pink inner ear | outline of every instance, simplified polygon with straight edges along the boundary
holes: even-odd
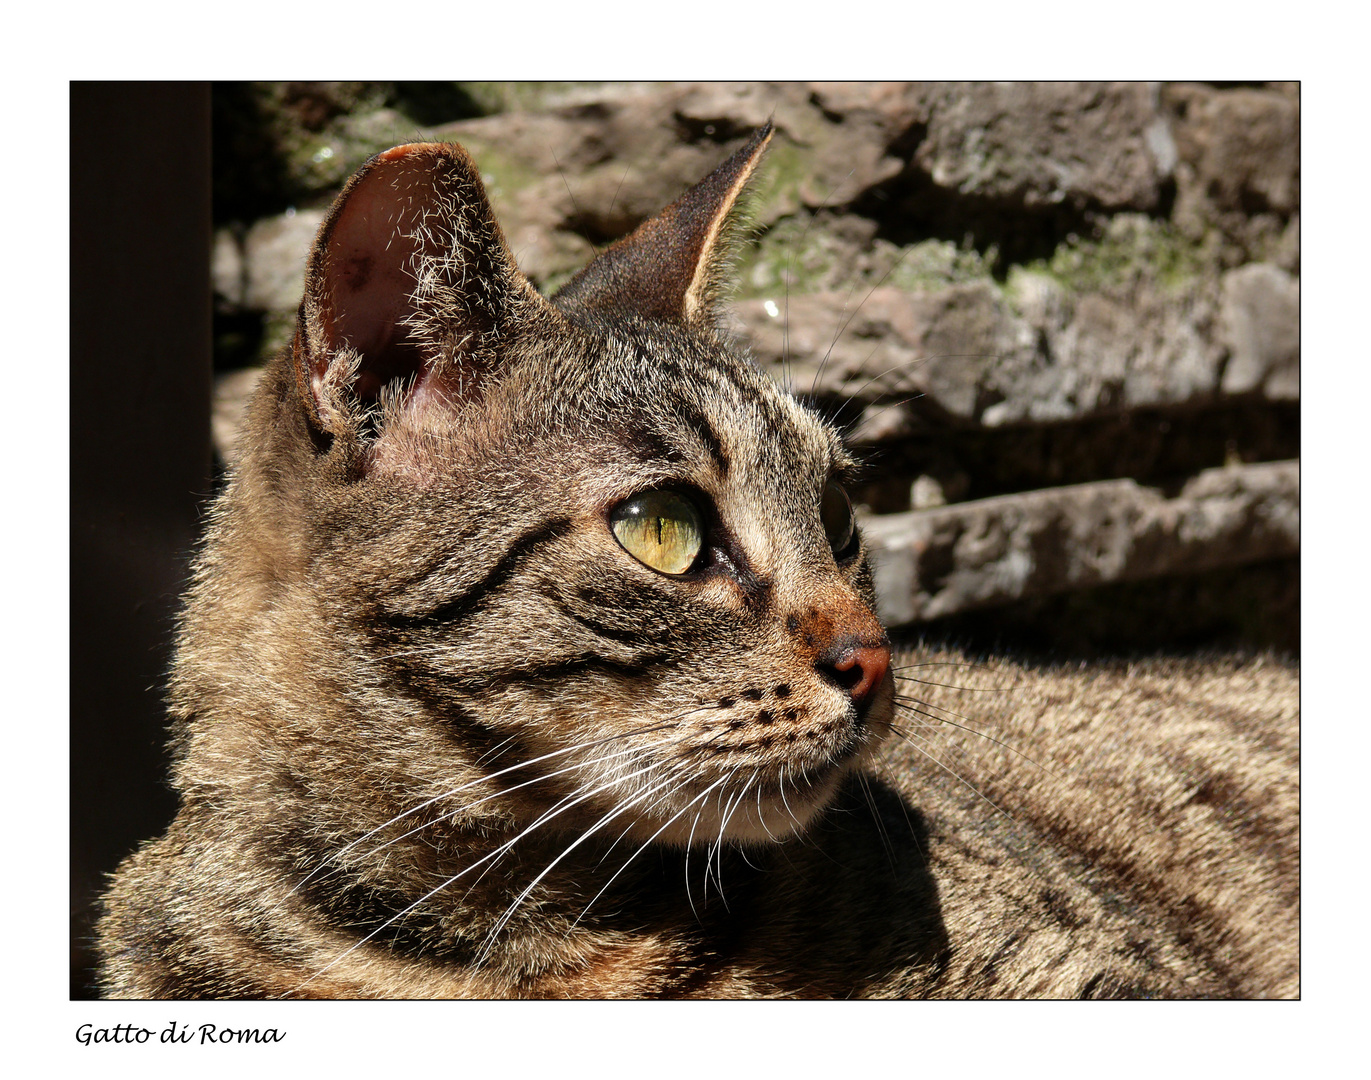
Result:
[[[329,356],[340,346],[351,346],[363,356],[354,391],[364,400],[374,399],[384,384],[394,378],[420,374],[423,360],[419,347],[407,340],[408,330],[402,323],[413,310],[414,268],[420,243],[414,238],[419,224],[418,211],[432,198],[431,183],[423,167],[396,160],[377,170],[352,192],[329,237],[324,269],[324,330],[328,339],[328,353],[318,359],[317,378],[322,378]]]

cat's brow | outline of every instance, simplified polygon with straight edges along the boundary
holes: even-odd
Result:
[[[696,408],[690,402],[679,402],[676,411],[679,421],[690,429],[698,438],[709,455],[720,479],[726,478],[729,472],[731,460],[725,449],[723,441],[718,432],[704,411]]]

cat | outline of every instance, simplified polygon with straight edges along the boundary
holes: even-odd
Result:
[[[97,930],[107,997],[1242,997],[1298,995],[1298,673],[1277,659],[1165,661],[1084,671],[984,663],[928,649],[897,655],[878,619],[867,556],[846,490],[859,466],[833,427],[758,370],[720,325],[747,190],[773,132],[768,123],[700,184],[597,257],[548,300],[517,270],[469,155],[455,144],[402,145],[369,159],[333,203],[310,255],[294,344],[266,371],[249,411],[240,463],[214,509],[182,617],[170,690],[178,817],[115,872]]]

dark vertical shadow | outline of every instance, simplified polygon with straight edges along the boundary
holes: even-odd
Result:
[[[71,562],[70,869],[72,997],[91,996],[91,923],[104,875],[138,844],[164,829],[176,806],[165,780],[163,685],[169,662],[173,620],[210,475],[210,93],[208,84],[75,83],[71,87]]]

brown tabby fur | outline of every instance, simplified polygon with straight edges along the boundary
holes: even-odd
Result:
[[[131,856],[116,874],[99,928],[106,994],[139,997],[1291,996],[1298,993],[1297,672],[1274,660],[1152,663],[1131,669],[1025,670],[921,653],[898,659],[889,675],[864,550],[833,551],[818,515],[825,484],[853,466],[833,431],[755,370],[716,326],[738,200],[771,133],[765,128],[715,173],[590,265],[549,303],[516,270],[470,160],[458,146],[402,146],[370,160],[335,202],[311,257],[294,349],[267,372],[250,411],[241,466],[216,508],[183,620],[171,690],[180,812],[167,834]],[[641,565],[616,542],[606,515],[626,497],[662,486],[692,492],[706,517],[707,555],[683,578]],[[852,655],[881,680],[868,695],[842,676]]]

